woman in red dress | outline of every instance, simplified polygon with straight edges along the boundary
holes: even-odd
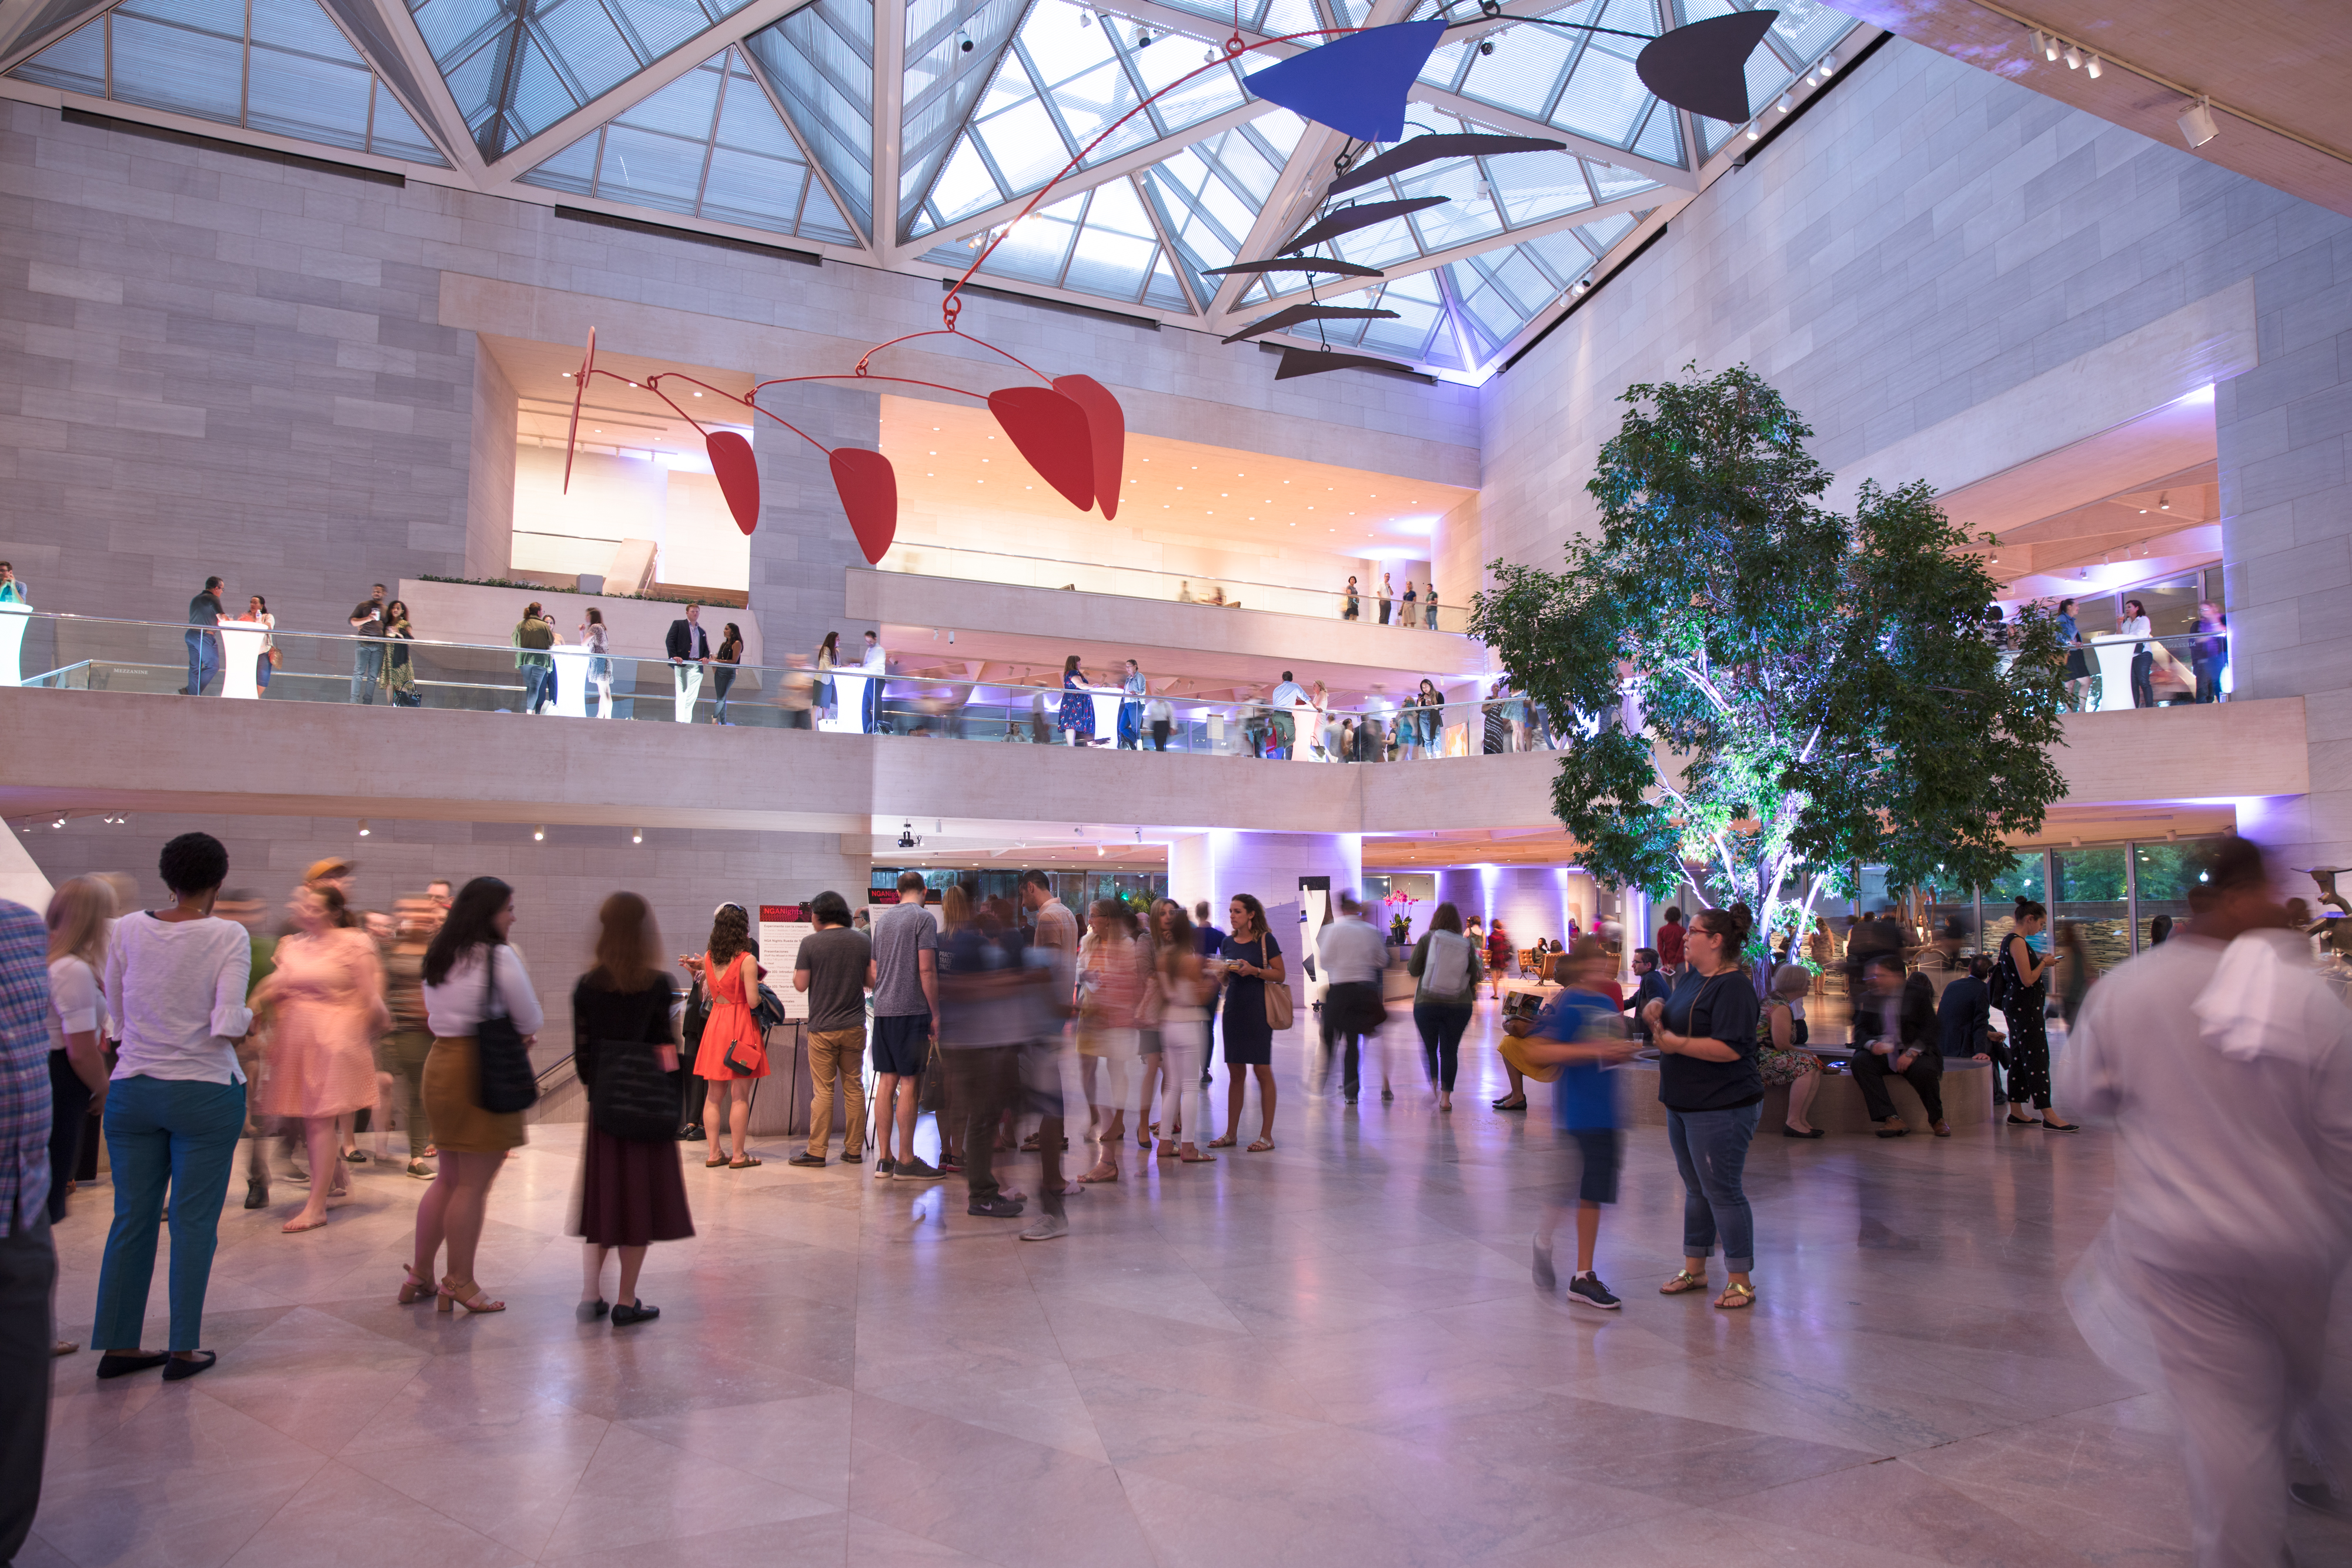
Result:
[[[747,913],[740,905],[726,904],[716,913],[705,956],[688,963],[702,977],[710,1005],[695,1069],[709,1084],[704,1120],[710,1132],[711,1155],[706,1167],[752,1168],[763,1163],[748,1155],[745,1147],[752,1084],[769,1074],[763,1032],[752,1015],[758,983],[766,972],[752,954]],[[721,1145],[731,1138],[732,1159]]]
[[[1486,958],[1488,972],[1493,984],[1490,998],[1498,998],[1506,975],[1514,968],[1515,953],[1502,920],[1497,917],[1492,924],[1486,938],[1487,950]]]

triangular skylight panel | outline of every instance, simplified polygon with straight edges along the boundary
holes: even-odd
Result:
[[[942,169],[972,108],[997,70],[999,61],[1027,9],[1029,0],[908,0],[905,10],[905,57],[898,221],[902,237]]]
[[[1204,278],[1203,271],[1234,263],[1305,129],[1304,122],[1286,111],[1276,111],[1205,139],[1170,156],[1146,172],[1142,184],[1162,230],[1168,235],[1193,295],[1205,300],[1214,295],[1220,280]]]
[[[129,0],[18,66],[11,76],[52,88],[390,158],[445,167],[447,162],[316,0]]]
[[[1166,309],[1189,312],[1192,308],[1176,281],[1152,220],[1131,178],[1116,179],[1068,199],[1052,204],[1013,224],[979,267],[980,276],[1034,283],[1129,304],[1147,303]],[[924,259],[942,266],[969,267],[978,246],[950,242],[934,248]]]
[[[1622,240],[1649,214],[1643,213],[1618,214],[1447,265],[1447,282],[1465,319],[1489,354],[1499,350],[1535,316],[1591,271],[1595,262]]]
[[[1664,129],[1645,136],[1654,114],[1673,120],[1640,81],[1633,64],[1643,38],[1518,25],[1449,44],[1432,56],[1421,79],[1526,119],[1545,121],[1588,139],[1632,151],[1637,146],[1664,162],[1677,162],[1676,148]],[[1664,30],[1654,0],[1582,0],[1576,4],[1537,13],[1559,21],[1611,27],[1649,37]],[[1481,53],[1481,44],[1492,44],[1492,54]]]
[[[486,162],[493,162],[707,30],[749,0],[410,0],[410,11]]]
[[[817,0],[745,39],[743,46],[829,179],[834,191],[848,207],[859,229],[871,233],[875,0]]]
[[[731,47],[619,114],[614,120],[521,176],[521,183],[758,230],[845,245],[860,243],[741,54]]]
[[[1081,169],[1170,138],[1249,103],[1237,70],[1230,65],[1201,73],[1203,49],[1199,40],[1103,15],[1065,0],[1035,0],[992,81],[907,226],[910,237],[943,229],[1037,191],[1082,154]],[[1172,88],[1167,96],[1135,112],[1153,92]]]

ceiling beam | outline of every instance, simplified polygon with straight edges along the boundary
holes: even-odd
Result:
[[[1664,204],[1675,197],[1653,190],[1456,246],[1419,258],[1385,265],[1383,279],[1339,279],[1316,291],[1326,298],[1396,280],[1443,267],[1449,263],[1612,217]],[[1267,308],[1316,297],[1302,286],[1261,302]],[[1592,266],[1597,269],[1601,259],[1596,257]]]
[[[1567,143],[1570,151],[1593,162],[1607,163],[1633,172],[1684,193],[1696,193],[1700,186],[1696,172],[1629,152],[1548,122],[1486,105],[1451,91],[1417,81],[1408,94],[1412,101],[1427,105],[1507,134],[1556,139]]]
[[[0,75],[7,72],[111,7],[108,0],[96,0],[60,17],[53,16],[35,34],[22,31],[42,21],[42,14],[50,10],[47,0],[0,0]]]
[[[441,147],[460,175],[478,190],[491,186],[482,158],[463,115],[407,7],[394,0],[353,0],[371,8],[397,48],[424,101],[411,107],[419,112],[420,122]]]
[[[507,184],[583,135],[723,52],[726,47],[809,4],[812,0],[751,0],[750,4],[707,30],[697,35],[607,91],[592,99],[487,166],[484,172],[485,188]]]
[[[1278,107],[1268,101],[1254,99],[1170,136],[1145,144],[1097,165],[1071,172],[1052,187],[1055,203],[1146,169],[1182,149],[1270,113]],[[958,220],[920,238],[926,247],[966,238],[1019,217],[1038,193],[1034,190]]]
[[[871,228],[870,246],[883,267],[894,267],[901,256],[897,242],[899,227],[899,189],[903,147],[903,105],[908,8],[905,5],[877,2],[874,7],[874,82],[870,103],[873,116]]]

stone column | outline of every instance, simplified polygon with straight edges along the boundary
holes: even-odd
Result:
[[[845,664],[859,658],[865,624],[851,625],[845,618],[845,570],[866,564],[837,497],[826,454],[769,418],[757,419],[753,443],[761,481],[761,516],[751,542],[751,612],[759,618],[767,660],[780,665],[790,653],[812,654],[826,631],[837,631]],[[799,428],[828,448],[843,444],[879,449],[879,393],[829,383],[804,382],[771,388],[760,395],[758,406]]]
[[[2236,699],[2302,696],[2310,751],[2311,793],[2299,799],[2240,802],[2241,826],[2273,851],[2284,891],[2309,899],[2315,889],[2298,868],[2352,865],[2352,220],[2297,203],[2264,225],[2268,264],[2253,273],[2260,365],[2217,386],[2215,402],[2226,589]]]

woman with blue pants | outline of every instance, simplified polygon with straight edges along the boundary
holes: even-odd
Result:
[[[252,1025],[247,1000],[251,956],[246,928],[211,913],[229,864],[219,841],[198,831],[173,839],[163,850],[158,869],[174,901],[172,908],[128,914],[120,920],[107,957],[105,991],[121,1029],[121,1049],[108,1091],[104,1120],[116,1207],[100,1269],[93,1341],[104,1350],[96,1375],[103,1380],[163,1365],[167,1381],[194,1376],[217,1358],[198,1348],[218,1219],[246,1116],[245,1082],[233,1045]],[[171,1233],[169,1354],[141,1349],[159,1231],[168,1200]]]
[[[1684,1267],[1659,1289],[1668,1295],[1706,1290],[1706,1259],[1720,1244],[1730,1280],[1715,1306],[1738,1311],[1753,1305],[1754,1217],[1743,1186],[1744,1161],[1758,1124],[1764,1089],[1757,1061],[1759,1001],[1740,957],[1752,923],[1745,904],[1701,912],[1685,932],[1685,968],[1670,998],[1649,1002],[1643,1014],[1660,1055],[1660,1100],[1667,1109],[1669,1140],[1685,1188]]]

